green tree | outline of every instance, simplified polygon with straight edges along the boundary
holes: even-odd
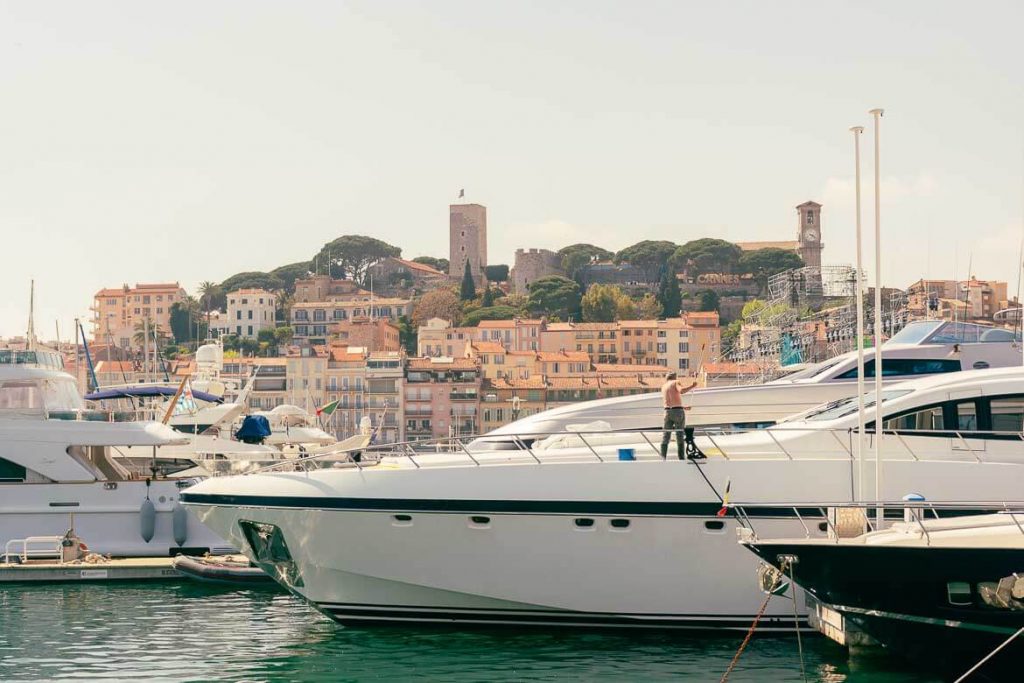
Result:
[[[699,311],[718,311],[720,303],[718,294],[711,289],[701,291],[698,295],[699,297]]]
[[[291,326],[285,325],[275,327],[274,332],[274,339],[276,343],[280,345],[289,343],[292,341],[294,332]]]
[[[401,249],[372,237],[360,235],[344,235],[326,244],[313,259],[322,269],[325,264],[330,264],[330,272],[332,276],[352,279],[361,284],[365,284],[367,269],[371,266],[388,257],[400,257]]]
[[[282,289],[289,293],[294,292],[294,284],[297,279],[304,279],[308,277],[311,272],[311,263],[307,261],[290,264],[278,267],[271,271],[270,274],[280,279],[282,283]]]
[[[718,273],[732,273],[737,271],[738,264],[743,252],[737,245],[724,240],[712,238],[702,238],[687,242],[676,249],[671,256],[671,262],[675,268],[685,269],[691,274]]]
[[[462,279],[460,289],[460,297],[462,301],[470,301],[476,298],[476,289],[468,258],[465,263],[464,273]]]
[[[481,307],[484,308],[490,307],[494,305],[495,297],[494,289],[490,286],[486,284],[481,300]]]
[[[521,294],[509,294],[507,295],[498,297],[495,301],[495,305],[500,306],[506,306],[516,310],[516,315],[520,317],[528,314],[529,301],[527,295]]]
[[[581,301],[582,319],[587,322],[611,322],[621,319],[627,319],[632,318],[635,312],[635,305],[631,298],[615,285],[596,284],[591,286],[583,296]]]
[[[636,319],[645,320],[654,320],[660,317],[667,317],[662,315],[662,306],[658,299],[653,294],[647,293],[639,300],[633,303],[635,311],[634,315]],[[676,316],[679,315],[677,310]]]
[[[442,287],[427,292],[415,302],[411,318],[413,325],[417,329],[432,318],[440,318],[446,320],[453,325],[457,325],[462,315],[462,303],[455,291],[446,287]]]
[[[737,265],[737,271],[744,274],[752,274],[762,290],[766,288],[770,277],[784,271],[803,267],[803,260],[795,251],[777,248],[765,248],[742,253]]]
[[[449,269],[449,260],[444,258],[438,258],[427,256],[419,256],[411,260],[414,262],[429,266],[443,273],[447,273]]]
[[[175,341],[181,344],[187,343],[194,340],[193,331],[194,331],[193,318],[194,313],[186,301],[180,301],[172,304],[169,308],[169,325],[171,329],[171,333]]]
[[[506,282],[509,278],[509,265],[498,264],[496,265],[489,265],[485,267],[485,274],[488,281],[495,282]]]
[[[214,310],[219,310],[223,308],[225,304],[225,294],[218,284],[211,281],[202,281],[199,286],[200,297],[199,301],[203,311],[209,313]]]
[[[243,288],[257,288],[269,291],[275,291],[284,289],[284,283],[282,279],[276,275],[269,273],[257,271],[239,272],[220,283],[219,288],[225,295],[235,290]]]
[[[398,321],[399,335],[400,342],[408,356],[417,356],[418,334],[417,330],[408,316],[401,316]]]
[[[634,266],[642,272],[647,282],[653,282],[657,281],[677,247],[673,242],[667,241],[644,240],[628,247],[616,253],[615,258],[616,263],[624,263]]]
[[[564,319],[578,316],[580,305],[581,297],[579,284],[572,280],[559,276],[548,276],[534,281],[528,285],[528,307],[531,313]]]
[[[662,317],[667,318],[678,317],[680,314],[682,299],[681,293],[676,275],[673,268],[668,268],[664,273],[661,279],[657,296],[657,301],[660,306],[660,313]]]
[[[517,317],[518,313],[517,309],[507,306],[491,306],[479,308],[465,315],[462,321],[462,326],[477,326],[481,320],[509,320]]]
[[[133,342],[140,347],[146,343],[147,332],[148,334],[148,341],[151,347],[155,339],[158,346],[163,346],[168,338],[166,331],[161,328],[159,324],[155,323],[151,318],[137,321],[134,326]]]
[[[272,344],[276,342],[276,336],[275,334],[276,330],[272,328],[261,328],[257,334],[257,340],[262,343]]]
[[[561,258],[561,267],[566,276],[578,282],[581,281],[584,270],[588,265],[596,261],[604,261],[612,259],[614,255],[609,251],[591,244],[583,243],[578,243],[561,248],[557,253]]]
[[[243,356],[252,357],[256,356],[261,349],[260,346],[260,342],[255,339],[249,338],[243,338],[238,341],[238,350]]]

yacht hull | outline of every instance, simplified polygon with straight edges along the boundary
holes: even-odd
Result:
[[[669,628],[747,628],[765,597],[756,586],[757,560],[736,542],[736,520],[716,517],[721,504],[715,490],[731,479],[733,497],[755,502],[850,501],[854,472],[850,459],[792,460],[728,460],[714,458],[701,465],[672,460],[389,469],[384,467],[211,479],[184,494],[183,500],[202,522],[240,548],[291,589],[343,623],[416,622],[473,625],[528,625]],[[1009,500],[1024,482],[1024,466],[989,463],[907,461],[887,464],[883,494],[893,500],[910,491],[922,491],[929,500],[987,500],[1004,494]],[[810,510],[754,509],[752,520],[759,536],[826,535],[821,516]],[[773,599],[759,631],[793,629],[792,602]],[[255,523],[287,552],[261,553],[245,534]]]
[[[0,484],[0,551],[12,540],[35,536],[60,536],[72,526],[91,552],[125,557],[166,556],[184,551],[198,553],[209,551],[216,553],[234,552],[226,542],[203,525],[190,513],[186,515],[184,543],[175,542],[174,511],[179,504],[180,489],[176,480],[155,480],[147,487],[146,481],[16,484]],[[154,536],[147,542],[142,535],[141,508],[148,495],[155,508]]]

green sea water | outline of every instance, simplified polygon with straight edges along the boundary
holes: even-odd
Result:
[[[739,645],[740,635],[697,638],[676,632],[652,633],[558,630],[465,632],[416,627],[355,629],[338,626],[294,597],[273,591],[233,590],[186,583],[159,584],[66,584],[0,588],[0,680],[180,681],[718,681]],[[803,642],[807,681],[918,682],[932,680],[888,659],[849,660],[845,650],[820,637],[806,633]],[[754,638],[729,681],[803,681],[796,638]]]

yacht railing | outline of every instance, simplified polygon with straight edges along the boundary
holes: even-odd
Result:
[[[579,430],[551,432],[531,432],[419,439],[327,450],[299,458],[284,460],[247,472],[253,474],[284,469],[303,471],[316,468],[323,459],[346,456],[356,468],[368,467],[367,456],[375,456],[374,460],[388,456],[406,459],[414,468],[468,465],[478,466],[507,465],[516,455],[522,458],[515,463],[537,464],[574,462],[589,460],[601,462],[662,459],[660,445],[664,429],[632,428],[613,430]],[[854,441],[859,431],[855,429],[828,429],[780,425],[766,429],[732,430],[726,433],[718,429],[686,428],[685,460],[704,455],[703,450],[726,460],[775,458],[790,460],[840,457],[856,462]],[[978,444],[972,445],[969,440],[1008,440],[1024,443],[1024,432],[989,430],[984,431],[883,429],[880,437],[895,444],[889,454],[904,453],[915,461],[932,460],[935,449],[915,449],[909,438],[929,437],[929,443],[954,442],[963,448],[945,450],[943,460],[961,457],[981,463],[991,461],[983,457],[986,451]],[[798,446],[787,438],[794,434],[828,434],[828,443],[834,442],[837,448],[830,453],[824,444],[813,444],[813,454],[807,454],[808,444]],[[756,446],[768,450],[753,450],[750,442],[729,445],[725,437],[741,433],[765,435],[765,442]],[[553,437],[561,437],[572,442],[556,447],[542,442]],[[441,455],[460,456],[457,460],[430,461],[429,456]],[[865,432],[866,439],[876,437],[874,429]],[[630,451],[630,457],[621,457],[620,450]],[[670,460],[674,450],[670,444]]]
[[[1024,537],[1024,502],[1010,501],[933,502],[925,500],[902,500],[900,501],[820,502],[805,504],[751,502],[727,503],[722,508],[730,512],[741,523],[740,538],[743,542],[755,542],[759,540],[753,521],[755,517],[775,517],[782,513],[796,517],[801,524],[807,540],[815,536],[807,523],[808,519],[819,520],[819,530],[827,533],[829,539],[838,544],[845,538],[852,538],[881,529],[874,513],[882,510],[883,525],[899,522],[915,524],[925,539],[927,545],[931,545],[931,531],[927,523],[929,512],[933,521],[955,517],[989,514],[1006,514],[1020,534]],[[837,524],[841,510],[855,513],[857,522],[863,525],[861,533],[851,534],[840,531]]]

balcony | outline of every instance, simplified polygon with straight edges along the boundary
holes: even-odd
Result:
[[[451,391],[448,398],[453,401],[477,401],[479,398],[479,393],[474,392]]]
[[[629,353],[635,357],[641,357],[646,356],[648,352],[644,349],[634,349]]]

